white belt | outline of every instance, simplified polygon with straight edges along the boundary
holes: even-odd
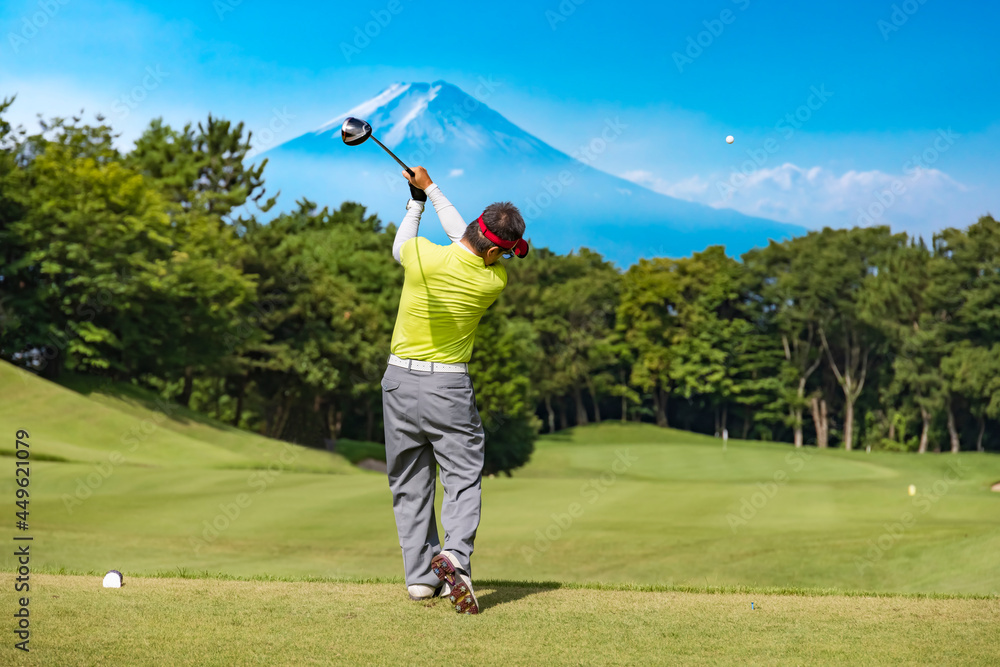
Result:
[[[388,362],[391,365],[398,366],[411,370],[452,373],[468,373],[468,366],[466,362],[454,363],[446,363],[415,360],[407,359],[403,359],[391,353]]]

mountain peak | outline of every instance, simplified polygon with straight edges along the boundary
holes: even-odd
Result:
[[[457,87],[443,80],[439,80],[432,83],[420,82],[399,82],[393,83],[374,97],[333,118],[316,129],[314,133],[321,134],[338,128],[347,117],[357,117],[368,121],[384,133],[397,127],[401,131],[405,131],[405,125],[427,108],[442,90],[449,97],[470,97]],[[381,141],[388,144],[394,140],[388,136]],[[387,125],[394,126],[387,129]]]
[[[721,241],[734,254],[801,231],[795,227],[668,197],[598,170],[559,151],[514,124],[485,104],[493,89],[479,86],[473,96],[445,80],[430,82],[398,82],[332,120],[269,151],[269,181],[291,197],[303,196],[336,206],[344,200],[359,201],[391,220],[400,212],[409,192],[397,166],[376,146],[348,147],[340,139],[340,125],[349,115],[369,121],[376,137],[410,166],[426,165],[454,205],[470,219],[492,201],[511,201],[520,207],[533,242],[562,251],[587,244],[626,266],[640,256],[662,255],[681,256]]]
[[[448,142],[476,151],[495,150],[543,159],[551,159],[558,151],[513,124],[480,100],[447,81],[439,80],[432,82],[393,83],[374,97],[331,119],[311,133],[315,138],[327,135],[339,136],[340,125],[347,117],[357,117],[369,122],[379,140],[390,148],[403,150]]]

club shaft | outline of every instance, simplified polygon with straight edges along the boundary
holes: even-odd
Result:
[[[412,178],[414,176],[414,172],[405,164],[389,149],[384,145],[373,135],[369,136],[373,140],[381,147],[401,166],[409,173]]]

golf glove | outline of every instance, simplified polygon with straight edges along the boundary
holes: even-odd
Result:
[[[422,202],[427,202],[427,197],[425,191],[416,187],[410,182],[409,186],[411,197],[411,199]]]

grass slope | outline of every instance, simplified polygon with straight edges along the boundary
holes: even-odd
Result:
[[[123,589],[101,589],[96,577],[37,575],[33,584],[31,654],[14,651],[9,640],[0,647],[0,663],[34,665],[128,664],[132,665],[329,664],[435,664],[460,660],[462,664],[866,664],[995,664],[1000,625],[990,621],[1000,615],[1000,600],[796,596],[750,593],[715,594],[543,587],[513,583],[486,583],[479,591],[484,613],[478,617],[457,617],[445,602],[411,603],[399,584],[127,578]]]
[[[277,460],[286,447],[284,443],[233,428],[187,409],[161,400],[151,393],[130,385],[102,383],[96,379],[82,377],[68,378],[66,387],[44,381],[0,360],[0,383],[5,399],[0,402],[0,424],[11,431],[24,427],[43,442],[44,454],[59,460],[104,463],[113,452],[120,452],[128,464],[149,466],[250,468],[268,466]],[[311,448],[291,446],[295,453],[295,469],[353,474],[355,470],[342,458]],[[13,442],[0,442],[0,452],[12,453]]]
[[[879,591],[996,594],[1000,588],[1000,494],[989,492],[989,484],[1000,479],[1000,457],[978,454],[926,456],[794,449],[782,444],[731,441],[723,453],[719,439],[645,425],[607,423],[541,438],[531,464],[511,478],[484,479],[484,510],[475,559],[475,576],[504,580],[662,584],[677,586],[741,586]],[[400,575],[401,563],[385,475],[356,471],[341,457],[248,434],[174,407],[166,419],[146,395],[132,388],[79,386],[84,395],[22,374],[0,362],[0,424],[11,449],[14,429],[27,427],[32,434],[31,524],[36,543],[32,566],[47,571],[103,572],[114,567],[132,575],[174,570],[291,577],[392,577]],[[0,497],[13,498],[13,476],[1,475]],[[10,571],[16,566],[11,553],[3,553],[0,568]],[[108,467],[113,451],[121,451],[126,463]],[[919,490],[913,498],[905,492],[910,483]],[[140,434],[138,445],[123,436]]]

